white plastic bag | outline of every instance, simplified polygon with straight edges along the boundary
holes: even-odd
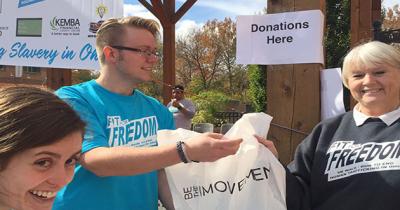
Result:
[[[236,154],[211,163],[192,163],[186,164],[182,163],[169,167],[165,169],[176,210],[281,210],[286,209],[286,204],[285,200],[286,194],[285,171],[283,167],[270,151],[262,145],[257,142],[254,134],[265,137],[267,135],[272,117],[264,113],[252,113],[243,115],[243,117],[235,123],[225,136],[229,138],[236,138],[240,137],[244,140]],[[159,131],[158,135],[158,141],[160,145],[174,143],[179,140],[183,140],[200,134],[192,131],[181,129],[175,130],[167,130]]]

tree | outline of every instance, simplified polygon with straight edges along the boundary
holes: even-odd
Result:
[[[205,25],[201,30],[196,30],[185,39],[181,39],[177,41],[177,59],[184,59],[181,62],[191,69],[176,69],[182,76],[182,72],[189,71],[199,77],[203,89],[205,90],[209,89],[211,85],[214,80],[216,75],[219,70],[221,52],[223,52],[217,42],[216,36],[218,36],[216,28],[216,20],[208,21]]]
[[[266,70],[261,67],[254,65],[250,65],[248,69],[248,73],[249,85],[248,94],[253,107],[255,112],[264,112],[266,109],[267,98],[266,97]]]
[[[400,29],[400,8],[398,3],[391,8],[388,8],[383,11],[386,11],[385,15],[384,15],[382,27],[384,29],[390,30],[391,29]]]
[[[207,22],[201,29],[195,30],[189,33],[187,37],[180,37],[177,42],[177,80],[186,86],[191,86],[197,91],[216,89],[223,91],[228,91],[228,95],[237,95],[242,96],[245,91],[243,91],[247,84],[244,78],[246,67],[235,64],[236,54],[236,24],[230,18],[226,18],[222,21],[212,20]]]
[[[193,119],[193,123],[203,123],[205,122],[212,123],[215,125],[221,124],[220,119],[218,119],[215,115],[217,111],[224,110],[224,109],[229,101],[229,97],[224,94],[224,93],[217,91],[204,91],[192,97],[191,99],[196,105],[198,111]]]
[[[225,18],[224,21],[216,23],[218,24],[219,39],[222,51],[221,58],[221,68],[223,71],[225,77],[227,77],[228,85],[227,89],[229,90],[230,95],[234,95],[237,91],[238,86],[236,82],[241,80],[235,80],[235,75],[240,73],[242,69],[241,65],[235,65],[236,57],[236,24],[229,18]]]
[[[326,56],[326,67],[328,68],[341,67],[343,62],[344,57],[350,48],[350,0],[328,0],[326,3],[326,34],[325,38]]]

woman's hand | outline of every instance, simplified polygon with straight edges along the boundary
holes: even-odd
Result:
[[[270,150],[277,159],[278,159],[278,152],[273,142],[257,135],[254,135],[258,141],[258,142],[262,144]]]

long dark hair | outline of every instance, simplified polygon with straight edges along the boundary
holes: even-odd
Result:
[[[70,134],[76,131],[84,132],[85,123],[80,118],[69,105],[60,99],[50,91],[38,88],[17,86],[0,89],[0,170],[6,169],[7,164],[11,157],[18,153],[31,148],[48,145],[56,142]]]

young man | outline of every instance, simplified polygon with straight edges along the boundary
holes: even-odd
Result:
[[[196,111],[194,104],[189,100],[185,98],[184,93],[184,87],[181,85],[177,85],[173,87],[172,92],[172,98],[171,102],[169,102],[167,106],[170,112],[173,113],[174,120],[175,122],[176,128],[182,128],[190,130],[191,128],[191,120],[194,116]]]
[[[88,209],[105,210],[156,210],[158,197],[158,176],[157,171],[171,165],[192,160],[205,161],[214,161],[225,156],[235,154],[242,139],[229,140],[223,139],[221,135],[215,134],[206,134],[179,144],[161,147],[157,147],[156,131],[162,129],[174,129],[174,123],[171,113],[159,102],[136,89],[139,83],[150,81],[152,68],[158,59],[156,39],[158,35],[158,24],[154,21],[137,17],[127,17],[119,19],[111,19],[104,22],[97,32],[96,46],[101,68],[101,73],[99,79],[72,86],[62,88],[56,92],[61,98],[70,103],[88,125],[84,138],[80,163],[76,168],[74,181],[58,193],[53,209],[58,210],[84,210]],[[167,184],[160,184],[160,196],[165,195]],[[159,172],[160,181],[165,181],[165,174]],[[170,196],[166,205],[173,209]]]

